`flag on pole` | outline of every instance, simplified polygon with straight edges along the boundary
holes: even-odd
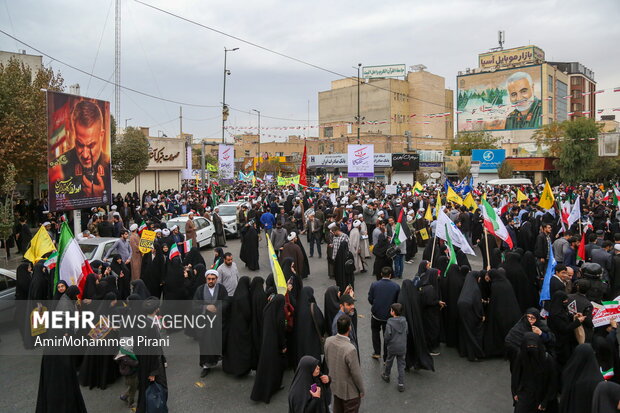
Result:
[[[557,264],[553,254],[553,250],[551,242],[549,240],[548,245],[549,257],[548,261],[545,275],[540,295],[540,302],[547,301],[551,300],[550,293],[550,282],[551,278],[554,274],[556,264]]]
[[[449,261],[446,267],[446,271],[443,275],[445,278],[447,275],[447,273],[452,264],[457,264],[456,254],[454,250],[452,241],[450,237],[449,231],[446,224],[444,229],[446,234],[446,243],[448,247],[450,258],[449,256]]]
[[[469,193],[468,193],[463,202],[463,205],[467,207],[468,209],[472,209],[475,211],[478,206],[475,201],[471,192]]]
[[[449,186],[447,191],[446,200],[447,201],[456,203],[460,205],[463,205],[463,199],[455,192],[451,186]]]
[[[272,272],[278,293],[284,295],[287,293],[287,287],[286,280],[276,254],[270,238],[269,234],[266,234],[269,255],[270,257],[270,263]]]
[[[191,250],[192,246],[192,239],[190,239],[183,242],[184,249],[184,252],[187,253]]]
[[[418,195],[423,192],[423,186],[417,181],[416,180],[414,187],[413,186],[413,191],[415,195]]]
[[[582,261],[585,262],[586,260],[586,240],[585,236],[587,231],[583,231],[581,239],[577,253],[577,259]]]
[[[570,228],[568,221],[571,211],[570,203],[568,200],[563,202],[558,202],[560,211],[560,217],[561,227],[558,233],[562,233]]]
[[[56,250],[52,240],[44,226],[41,226],[35,235],[31,240],[29,248],[24,255],[24,258],[33,263],[33,264],[42,259],[44,255],[48,253]]]
[[[567,218],[567,223],[569,229],[573,224],[581,219],[580,197],[577,197],[568,217]]]
[[[147,225],[144,220],[143,220],[140,225],[138,229],[138,234],[141,235],[144,230],[147,229]]]
[[[484,199],[482,199],[482,209],[484,221],[484,225],[487,230],[493,235],[497,236],[501,239],[508,244],[509,248],[512,249],[513,247],[513,243],[511,238],[508,232],[503,223],[496,213],[492,206]]]
[[[550,185],[547,179],[545,185],[545,186],[540,198],[538,205],[544,209],[551,209],[555,203],[555,199]]]
[[[620,191],[617,186],[613,188],[614,194],[613,203],[616,207],[617,206],[620,204]]]
[[[528,198],[519,188],[517,191],[517,200],[520,204],[523,201],[527,201],[528,199]]]
[[[407,223],[403,224],[403,215],[405,208],[401,208],[401,210],[399,216],[394,233],[394,244],[398,246],[402,243],[406,242],[407,238],[406,229],[404,228],[408,226],[405,224]]]
[[[55,268],[57,264],[58,255],[58,251],[54,251],[48,258],[43,265],[49,270],[47,271],[51,271]]]
[[[437,192],[437,196],[436,207],[435,216],[438,216],[438,212],[442,210],[441,199],[441,194],[439,189]]]
[[[307,147],[305,143],[304,145],[304,150],[302,159],[301,164],[299,170],[299,184],[302,186],[306,187],[308,186],[307,177]]]
[[[508,212],[508,203],[506,199],[507,198],[502,197],[500,204],[499,211],[500,209],[500,215],[502,215]]]
[[[58,255],[53,284],[52,291],[56,291],[56,286],[60,280],[65,281],[69,286],[73,285],[77,285],[82,295],[87,274],[94,273],[89,263],[72,233],[67,222],[63,222],[61,228],[58,244]]]
[[[171,260],[176,257],[180,257],[180,253],[178,247],[176,243],[175,243],[171,245],[169,253],[169,259]]]
[[[428,206],[425,213],[424,218],[426,220],[429,222],[432,222],[433,220],[432,208],[429,204]]]
[[[460,230],[448,216],[442,211],[440,211],[437,224],[436,232],[436,236],[446,241],[450,238],[452,244],[458,246],[465,254],[474,255],[476,254]]]

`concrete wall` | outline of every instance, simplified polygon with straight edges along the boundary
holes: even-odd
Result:
[[[120,192],[123,196],[128,192],[132,193],[137,192],[141,195],[143,191],[157,191],[171,189],[175,189],[177,190],[181,188],[181,171],[165,171],[145,171],[133,180],[126,184],[123,184],[115,180],[112,181],[112,192],[115,194]]]

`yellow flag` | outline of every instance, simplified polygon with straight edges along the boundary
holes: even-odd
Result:
[[[463,199],[451,188],[453,187],[448,187],[447,196],[446,195],[446,200],[450,202],[454,202],[460,205],[463,205]]]
[[[437,196],[436,207],[435,216],[438,216],[439,212],[440,211],[442,210],[441,199],[441,194],[439,189],[437,192]]]
[[[24,258],[33,263],[35,263],[43,258],[44,255],[48,253],[56,250],[52,240],[44,226],[41,226],[35,235],[31,240],[29,248],[24,255]]]
[[[417,181],[416,181],[414,186],[413,189],[414,194],[419,193],[421,193],[423,190],[423,186]]]
[[[270,261],[272,272],[276,286],[278,294],[286,295],[287,291],[287,283],[273,246],[268,234],[266,234],[267,241],[268,245],[268,250],[270,257]]]
[[[426,228],[422,228],[420,231],[420,233],[422,240],[426,240],[429,239],[428,230],[427,232]]]
[[[555,199],[552,190],[548,181],[547,179],[546,181],[545,186],[540,198],[538,205],[544,209],[548,209],[552,208],[555,202]]]
[[[518,188],[517,195],[517,202],[519,202],[520,204],[521,201],[528,200],[528,197],[519,189]]]
[[[484,192],[482,198],[482,199],[487,200],[486,192]]]
[[[428,207],[426,210],[425,214],[424,219],[430,222],[433,221],[432,208],[429,204]]]
[[[464,203],[463,203],[468,209],[473,208],[474,212],[478,207],[478,206],[475,201],[471,192],[470,191],[464,200]]]

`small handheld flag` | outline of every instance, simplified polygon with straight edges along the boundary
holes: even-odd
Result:
[[[180,257],[180,253],[178,247],[176,243],[175,243],[170,247],[169,258],[171,260],[176,257]]]

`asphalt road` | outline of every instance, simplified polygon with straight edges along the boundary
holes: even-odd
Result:
[[[370,357],[372,350],[370,327],[370,306],[367,301],[367,292],[374,277],[368,274],[356,275],[357,306],[359,315],[358,332],[362,366],[366,388],[366,395],[362,402],[361,411],[368,412],[380,411],[401,412],[477,412],[508,412],[512,409],[508,363],[497,359],[474,363],[459,357],[455,350],[442,347],[440,355],[435,357],[435,372],[408,372],[405,379],[406,391],[402,393],[397,392],[394,365],[391,384],[384,383],[380,378],[380,363]],[[240,379],[235,379],[224,374],[219,367],[204,379],[199,378],[200,370],[196,356],[173,356],[168,357],[169,412],[221,411],[232,412],[287,412],[287,390],[292,379],[293,371],[286,371],[284,378],[284,389],[275,394],[269,405],[254,402],[249,399],[254,380],[253,375]],[[32,356],[0,356],[0,413],[31,412],[35,410],[40,368],[40,354],[33,352]],[[118,398],[125,389],[121,379],[105,390],[81,388],[89,413],[123,412],[128,410]],[[327,263],[325,258],[321,259],[316,257],[310,259],[311,275],[303,284],[314,287],[316,300],[322,307],[324,290],[334,283],[327,277]],[[265,243],[260,242],[260,271],[254,272],[244,269],[243,263],[236,259],[242,275],[266,277],[270,271]],[[0,330],[0,354],[7,354],[13,346],[22,346],[14,334]],[[413,264],[406,264],[404,277],[410,278],[416,270],[421,257],[420,251]],[[229,240],[227,249],[237,258],[241,242],[236,240]],[[197,346],[195,342],[183,336],[175,340],[186,346]],[[209,249],[203,249],[202,254],[207,262],[213,262],[213,252]],[[475,269],[482,267],[481,259],[475,257],[471,262]]]

